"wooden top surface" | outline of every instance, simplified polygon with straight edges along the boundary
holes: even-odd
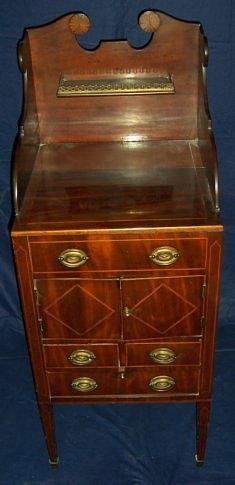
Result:
[[[146,142],[118,142],[53,144],[40,146],[37,155],[29,185],[27,189],[21,211],[14,224],[13,233],[22,232],[46,231],[117,228],[199,226],[219,224],[213,205],[199,149],[195,141],[151,141]]]

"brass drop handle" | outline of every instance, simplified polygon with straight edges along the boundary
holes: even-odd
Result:
[[[60,254],[58,258],[61,264],[67,267],[72,268],[81,266],[86,263],[89,258],[85,252],[83,250],[79,249],[66,249]]]
[[[159,364],[169,364],[175,361],[176,357],[176,353],[172,350],[168,348],[157,348],[155,349],[149,353],[150,358],[156,363]]]
[[[157,376],[153,378],[152,378],[150,382],[149,383],[150,388],[155,391],[160,392],[168,391],[168,390],[172,389],[175,385],[175,381],[172,377],[166,376]]]
[[[180,255],[176,248],[168,246],[161,246],[161,247],[154,249],[152,253],[151,253],[149,257],[154,264],[161,266],[169,266],[173,264],[179,259]]]
[[[79,377],[81,378],[77,378],[72,381],[71,386],[74,390],[81,392],[90,392],[96,389],[98,386],[95,380],[91,378],[85,377]]]
[[[132,314],[132,310],[126,306],[123,308],[123,316],[126,317],[130,317]]]
[[[68,358],[74,365],[87,365],[93,362],[96,358],[95,354],[92,352],[88,350],[84,349],[77,349],[70,354]]]

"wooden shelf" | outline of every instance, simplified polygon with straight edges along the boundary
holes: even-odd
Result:
[[[62,224],[69,228],[73,225],[108,223],[114,221],[122,223],[126,221],[138,224],[152,220],[157,225],[164,225],[171,220],[198,225],[207,223],[216,216],[199,148],[195,141],[152,141],[150,142],[118,142],[57,144],[43,145],[39,148],[19,219],[21,226],[35,226],[39,224],[46,228]]]

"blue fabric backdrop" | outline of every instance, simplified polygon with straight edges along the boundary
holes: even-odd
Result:
[[[11,484],[58,483],[65,484],[161,484],[235,484],[235,454],[234,447],[235,425],[233,407],[235,391],[235,296],[233,287],[235,279],[235,199],[234,191],[235,173],[234,147],[235,137],[235,0],[120,0],[107,2],[103,0],[2,0],[0,7],[0,117],[0,336],[0,428],[0,484]],[[221,202],[223,217],[226,226],[224,271],[216,362],[214,402],[208,445],[207,461],[203,469],[199,470],[194,466],[193,458],[194,442],[194,409],[192,405],[155,406],[151,405],[56,407],[57,434],[62,462],[58,471],[49,469],[35,402],[16,287],[8,229],[11,212],[10,184],[11,154],[22,103],[22,81],[17,65],[16,45],[25,27],[39,25],[71,11],[81,10],[88,13],[94,26],[93,34],[86,39],[91,43],[100,36],[108,38],[122,38],[127,31],[138,41],[133,31],[137,14],[145,8],[156,8],[181,18],[201,21],[209,41],[210,57],[208,77],[210,106],[220,162]]]

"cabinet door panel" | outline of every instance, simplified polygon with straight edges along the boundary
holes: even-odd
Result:
[[[50,279],[48,280],[37,280],[36,285],[38,294],[39,306],[39,314],[42,319],[44,330],[43,334],[44,338],[95,339],[102,339],[107,340],[120,338],[120,299],[118,282],[114,280],[84,280],[72,279],[62,280]]]
[[[202,295],[202,290],[204,278],[202,276],[183,277],[161,278],[124,280],[122,287],[123,321],[123,333],[125,339],[146,339],[150,338],[180,336],[201,335],[201,318],[203,311],[202,306],[203,302]]]

